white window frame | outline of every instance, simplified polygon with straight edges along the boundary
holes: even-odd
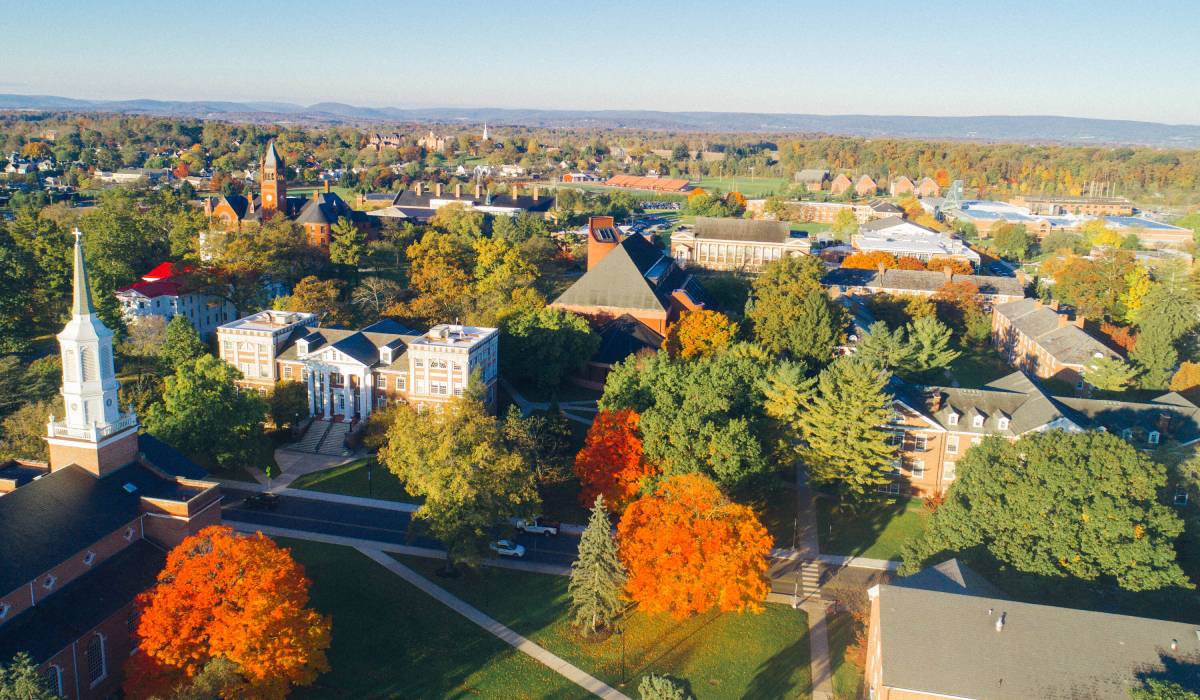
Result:
[[[1183,489],[1178,489],[1175,493],[1173,499],[1173,504],[1177,507],[1183,507],[1187,505],[1189,499],[1187,491]]]
[[[43,587],[47,590],[52,590],[55,586],[58,580],[56,576],[52,574],[48,574],[43,581]]]
[[[953,412],[948,415],[947,419],[947,423],[952,426],[958,425],[959,414]]]
[[[943,480],[956,480],[956,461],[948,461],[943,463]]]
[[[925,474],[925,464],[924,460],[910,460],[909,465],[910,477],[916,479],[923,478]]]
[[[972,423],[973,427],[980,428],[978,427],[983,427],[985,419],[983,415],[977,415],[973,417]]]
[[[1161,436],[1158,431],[1150,431],[1147,437],[1148,444],[1154,445],[1158,445],[1160,442]]]
[[[1005,417],[998,418],[998,424],[997,426],[999,430],[1007,430],[1009,426],[1009,419]]]
[[[959,436],[955,435],[948,435],[946,441],[946,453],[951,454],[957,454],[959,447]]]
[[[928,448],[928,436],[923,433],[913,433],[913,446],[912,451],[917,452],[925,452]]]

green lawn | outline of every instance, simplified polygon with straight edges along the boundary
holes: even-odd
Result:
[[[332,618],[332,645],[327,654],[332,670],[319,678],[313,686],[298,689],[290,696],[297,699],[420,698],[578,698],[583,695],[576,686],[440,604],[351,548],[280,538],[279,543],[290,548],[312,581],[312,606]]]
[[[930,383],[938,383],[945,382],[948,386],[951,381],[957,381],[959,386],[965,388],[978,388],[990,382],[1007,375],[1015,371],[995,349],[989,348],[982,350],[967,350],[946,369],[947,376],[931,378]]]
[[[407,493],[399,479],[372,457],[353,461],[336,467],[304,475],[293,481],[290,487],[351,496],[380,499],[412,503],[419,503],[420,499]]]
[[[739,177],[724,177],[716,178],[710,177],[700,178],[698,186],[707,190],[718,190],[724,193],[732,191],[738,191],[748,198],[756,198],[763,197],[773,194],[783,194],[787,189],[790,183],[788,179],[779,177],[755,177],[741,176]]]
[[[833,675],[834,696],[836,700],[859,700],[862,696],[862,688],[864,680],[863,670],[846,659],[847,648],[854,642],[858,624],[849,613],[842,612],[827,616],[827,628]]]
[[[862,506],[857,513],[834,513],[831,499],[818,497],[817,502],[820,548],[823,554],[852,555],[878,559],[899,559],[903,543],[920,535],[928,519],[928,514],[920,499],[892,499]]]
[[[805,613],[780,605],[769,605],[762,615],[706,614],[679,623],[667,617],[634,613],[627,619],[624,640],[626,675],[625,693],[635,696],[638,679],[649,672],[666,673],[689,682],[693,692],[700,700],[715,698],[809,698],[810,672]],[[621,681],[621,637],[615,635],[601,642],[588,642],[576,635],[568,621],[567,578],[486,567],[455,579],[438,578],[433,572],[442,564],[435,560],[399,556],[395,557],[485,611],[491,616],[586,671],[614,685]]]

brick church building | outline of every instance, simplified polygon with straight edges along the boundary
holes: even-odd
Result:
[[[360,228],[369,229],[373,226],[371,217],[351,207],[325,183],[324,190],[314,192],[311,198],[288,196],[286,164],[272,140],[268,144],[260,165],[260,190],[258,198],[252,194],[209,197],[204,200],[205,214],[227,231],[240,231],[245,224],[256,225],[274,215],[284,215],[304,228],[310,246],[328,248],[333,225],[344,216]]]
[[[153,585],[171,547],[203,527],[220,523],[221,488],[200,468],[177,451],[149,435],[139,435],[137,415],[121,410],[113,359],[113,334],[96,316],[77,230],[71,319],[58,337],[63,368],[62,391],[66,415],[48,420],[49,463],[0,462],[0,481],[12,489],[0,497],[0,662],[6,663],[18,652],[30,653],[50,687],[61,697],[87,700],[118,695],[124,662],[134,650],[135,596]]]

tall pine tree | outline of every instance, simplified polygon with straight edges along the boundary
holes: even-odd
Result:
[[[798,417],[804,444],[801,453],[813,482],[836,484],[850,493],[862,495],[874,487],[888,482],[896,450],[888,444],[889,433],[884,429],[891,415],[891,397],[885,390],[889,376],[852,355],[836,360],[819,375],[816,393],[807,410]]]
[[[918,373],[946,367],[962,354],[951,347],[952,331],[934,316],[920,316],[907,325],[909,356],[913,370]]]
[[[871,324],[867,332],[860,338],[855,352],[861,359],[877,369],[889,371],[906,364],[910,354],[910,347],[905,341],[905,333],[903,329],[890,330],[887,324],[883,321],[877,321]]]
[[[608,514],[604,506],[602,496],[597,496],[588,523],[580,539],[577,558],[572,564],[568,591],[571,598],[571,607],[574,624],[594,634],[601,629],[610,627],[620,614],[623,607],[621,595],[626,579],[626,574],[618,556],[617,544],[612,532]]]

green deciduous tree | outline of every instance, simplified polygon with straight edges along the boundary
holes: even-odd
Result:
[[[511,517],[532,515],[539,505],[532,471],[519,452],[505,445],[498,423],[478,400],[465,396],[451,402],[439,411],[420,412],[409,406],[398,407],[379,456],[381,462],[404,482],[409,493],[426,499],[413,516],[447,547],[447,566],[452,569],[456,563],[477,561],[485,552],[492,529],[506,523]]]
[[[992,436],[968,451],[958,463],[958,479],[946,503],[936,510],[924,534],[905,548],[902,574],[914,572],[938,554],[983,545],[999,561],[1024,572],[1053,577],[1069,577],[1086,580],[1110,579],[1126,590],[1141,591],[1172,587],[1193,588],[1177,562],[1173,542],[1183,530],[1183,523],[1173,510],[1159,502],[1159,492],[1166,484],[1166,469],[1115,435],[1098,432],[1074,433],[1052,431],[1027,435],[1014,443]]]
[[[583,317],[548,306],[537,308],[523,305],[500,317],[500,358],[505,376],[514,381],[531,384],[544,391],[556,390],[568,373],[582,368],[597,350],[600,340]]]
[[[331,238],[329,244],[330,261],[335,264],[347,266],[356,270],[361,262],[366,251],[366,233],[345,216],[339,218],[337,222],[331,226]]]
[[[947,367],[960,356],[960,352],[952,348],[952,331],[934,316],[919,316],[907,326],[910,367],[916,374]]]
[[[295,381],[281,381],[276,384],[268,400],[268,410],[270,418],[277,428],[294,428],[308,416],[308,396],[306,384]]]
[[[771,425],[763,411],[762,380],[770,363],[762,350],[748,344],[735,344],[713,357],[673,361],[663,350],[648,358],[631,357],[613,368],[599,406],[610,411],[629,409],[639,413],[644,452],[648,461],[659,466],[665,476],[698,472],[709,476],[728,488],[768,472],[770,467]]]
[[[558,482],[565,474],[572,447],[572,431],[567,419],[553,403],[549,411],[532,412],[526,417],[515,405],[511,405],[502,423],[501,428],[506,443],[521,454],[533,469],[540,484]]]
[[[162,343],[158,349],[158,357],[169,372],[174,372],[179,367],[192,362],[207,353],[207,347],[200,339],[195,329],[184,315],[176,315],[167,323]]]
[[[1175,682],[1151,678],[1146,680],[1143,687],[1134,688],[1130,689],[1130,696],[1132,700],[1200,700],[1200,693],[1194,692]]]
[[[794,359],[806,361],[813,365],[822,366],[829,361],[844,324],[841,309],[829,300],[819,283],[822,272],[822,263],[814,256],[789,256],[769,264],[754,282],[752,300],[748,303],[746,314],[752,323],[755,341],[771,353],[789,355]]]
[[[804,442],[800,453],[814,482],[837,485],[849,493],[863,495],[878,485],[888,482],[896,449],[888,444],[889,433],[883,428],[891,418],[890,396],[886,391],[888,374],[852,356],[840,358],[818,375],[817,390],[806,409],[799,417],[800,432]]]
[[[48,420],[51,415],[60,416],[64,414],[62,398],[51,400],[44,400],[25,404],[5,417],[0,423],[0,459],[27,459],[41,461],[48,461],[48,448],[45,440]]]
[[[993,228],[991,232],[991,248],[1002,257],[1011,260],[1024,260],[1033,244],[1033,239],[1023,224],[1015,224],[1002,223]]]
[[[572,617],[574,624],[592,634],[611,627],[621,614],[624,606],[622,595],[626,579],[625,570],[618,556],[618,550],[608,513],[604,505],[602,496],[597,496],[587,525],[580,539],[577,558],[572,562],[568,592],[571,598]]]
[[[238,370],[207,353],[192,362],[178,365],[173,376],[167,376],[161,404],[153,404],[144,419],[145,429],[150,433],[179,449],[203,464],[228,468],[238,464],[249,465],[259,451],[263,439],[262,426],[266,411],[266,402],[254,391],[237,391],[235,380],[242,378]]]

